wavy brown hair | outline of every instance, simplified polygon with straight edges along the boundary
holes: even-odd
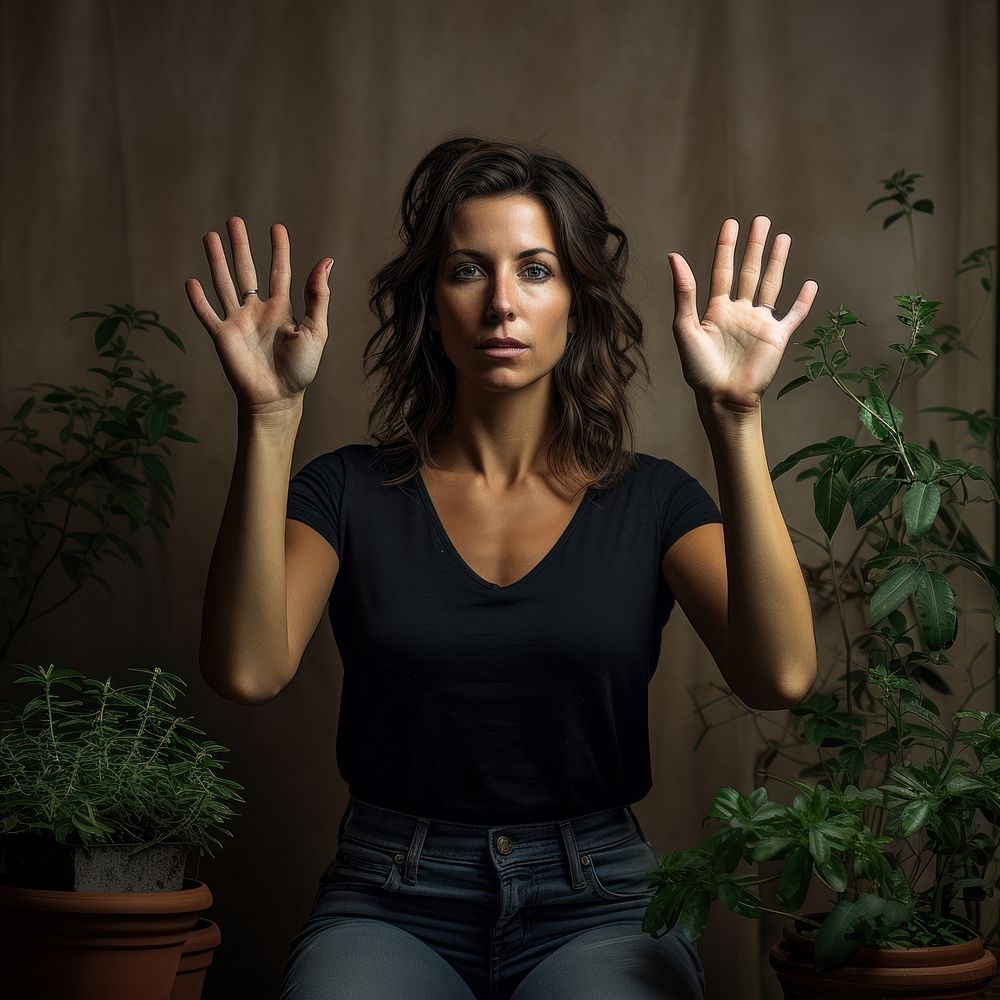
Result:
[[[371,278],[369,305],[381,323],[364,348],[365,378],[380,374],[379,389],[368,418],[368,433],[381,460],[406,466],[401,474],[382,485],[400,485],[415,476],[421,464],[435,466],[431,454],[451,428],[455,368],[431,333],[429,322],[440,252],[455,213],[466,199],[481,196],[530,195],[543,202],[552,216],[560,258],[570,281],[575,330],[553,372],[558,422],[546,458],[555,478],[601,489],[615,485],[634,462],[632,414],[626,388],[639,368],[649,386],[649,371],[642,347],[642,320],[623,295],[628,255],[626,232],[609,221],[604,201],[588,178],[567,160],[538,145],[462,134],[441,141],[420,160],[404,190],[401,208],[401,251]]]

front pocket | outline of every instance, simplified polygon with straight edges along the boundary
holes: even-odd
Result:
[[[341,886],[356,885],[384,889],[398,884],[397,859],[402,861],[402,854],[370,846],[356,841],[344,840],[339,845],[335,859],[322,874],[320,881],[323,886]]]
[[[613,848],[594,850],[581,855],[581,865],[597,895],[610,901],[638,901],[644,898],[651,898],[656,890],[651,876],[657,869],[657,861],[654,850],[642,839],[636,839]]]

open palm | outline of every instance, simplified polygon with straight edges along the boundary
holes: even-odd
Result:
[[[697,288],[693,272],[683,256],[676,252],[669,255],[675,292],[674,334],[685,379],[700,400],[716,403],[740,413],[758,408],[761,396],[772,380],[791,335],[808,314],[819,288],[816,281],[806,280],[788,314],[782,317],[774,311],[792,239],[782,232],[774,240],[767,266],[761,279],[761,262],[770,219],[758,215],[751,224],[734,298],[732,294],[735,248],[740,225],[736,219],[726,219],[721,226],[712,270],[709,300],[703,317],[699,321],[696,302]]]

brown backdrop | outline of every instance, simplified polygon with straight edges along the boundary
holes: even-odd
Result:
[[[367,399],[359,359],[372,329],[365,284],[396,246],[398,198],[418,157],[455,127],[546,142],[589,173],[633,241],[632,295],[645,320],[655,392],[637,396],[639,449],[681,463],[717,495],[710,452],[670,334],[673,301],[665,252],[680,249],[695,268],[703,304],[717,229],[728,214],[741,220],[741,246],[752,216],[762,212],[795,240],[779,309],[808,277],[819,281],[819,296],[798,340],[842,302],[871,325],[851,337],[860,357],[885,358],[884,346],[900,338],[892,296],[913,291],[916,284],[904,225],[880,229],[887,210],[864,212],[896,167],[923,173],[918,194],[936,201],[935,215],[916,217],[922,292],[945,303],[941,316],[968,328],[982,303],[976,280],[953,274],[967,250],[997,242],[997,12],[992,0],[883,2],[797,0],[536,1],[488,7],[457,0],[201,3],[41,2],[0,4],[2,255],[0,263],[0,403],[7,422],[32,381],[94,385],[92,324],[67,317],[117,301],[155,310],[186,341],[185,355],[150,333],[135,346],[160,376],[188,393],[179,426],[201,440],[175,447],[176,516],[163,551],[146,535],[135,537],[148,569],[106,565],[113,596],[93,585],[21,633],[7,660],[66,665],[135,682],[127,667],[160,665],[189,679],[185,709],[212,738],[232,749],[229,775],[246,785],[246,803],[217,857],[201,863],[223,936],[206,996],[275,997],[289,941],[307,914],[319,873],[332,856],[347,789],[337,773],[334,743],[342,669],[327,620],[322,621],[293,684],[265,707],[245,708],[224,702],[202,683],[196,664],[202,591],[231,475],[235,440],[235,402],[210,340],[190,310],[182,284],[197,275],[215,300],[200,238],[234,213],[246,218],[259,274],[269,267],[269,225],[283,221],[291,234],[296,304],[306,272],[321,255],[333,255],[331,337],[298,434],[294,469],[318,453],[364,438]],[[701,729],[687,686],[722,678],[679,608],[667,627],[651,700],[654,789],[636,811],[659,851],[695,844],[714,789],[729,784],[749,792],[760,733],[775,736],[786,713],[745,716],[710,733],[696,754],[691,749]],[[900,394],[908,426],[918,441],[932,433],[946,453],[959,454],[955,427],[921,405],[991,406],[995,346],[990,307],[972,342],[981,363],[962,356]],[[700,944],[711,996],[778,996],[765,953],[782,921],[737,918],[716,903]],[[792,344],[764,402],[765,441],[771,465],[814,439],[852,431],[850,412],[829,383],[774,400],[777,388],[802,372]],[[815,534],[810,484],[779,479],[777,493],[789,524]],[[983,616],[967,616],[952,656],[957,662],[994,638]],[[821,672],[836,671],[842,651],[838,630],[820,621]],[[986,505],[969,515],[984,544],[994,544]],[[738,712],[733,702],[705,711],[715,725]],[[962,607],[982,607],[986,598],[963,582]],[[818,562],[819,550],[796,539],[802,560]],[[992,646],[976,662],[989,673]],[[973,706],[992,708],[991,688]]]

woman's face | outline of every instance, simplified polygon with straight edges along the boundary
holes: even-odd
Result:
[[[571,293],[569,281],[557,253],[555,236],[546,206],[535,197],[521,196],[480,196],[465,201],[456,214],[442,252],[434,289],[435,315],[431,315],[431,326],[440,332],[442,347],[458,373],[486,390],[519,389],[550,373],[566,349]],[[486,355],[481,346],[489,338],[515,338],[527,349],[502,357]]]

